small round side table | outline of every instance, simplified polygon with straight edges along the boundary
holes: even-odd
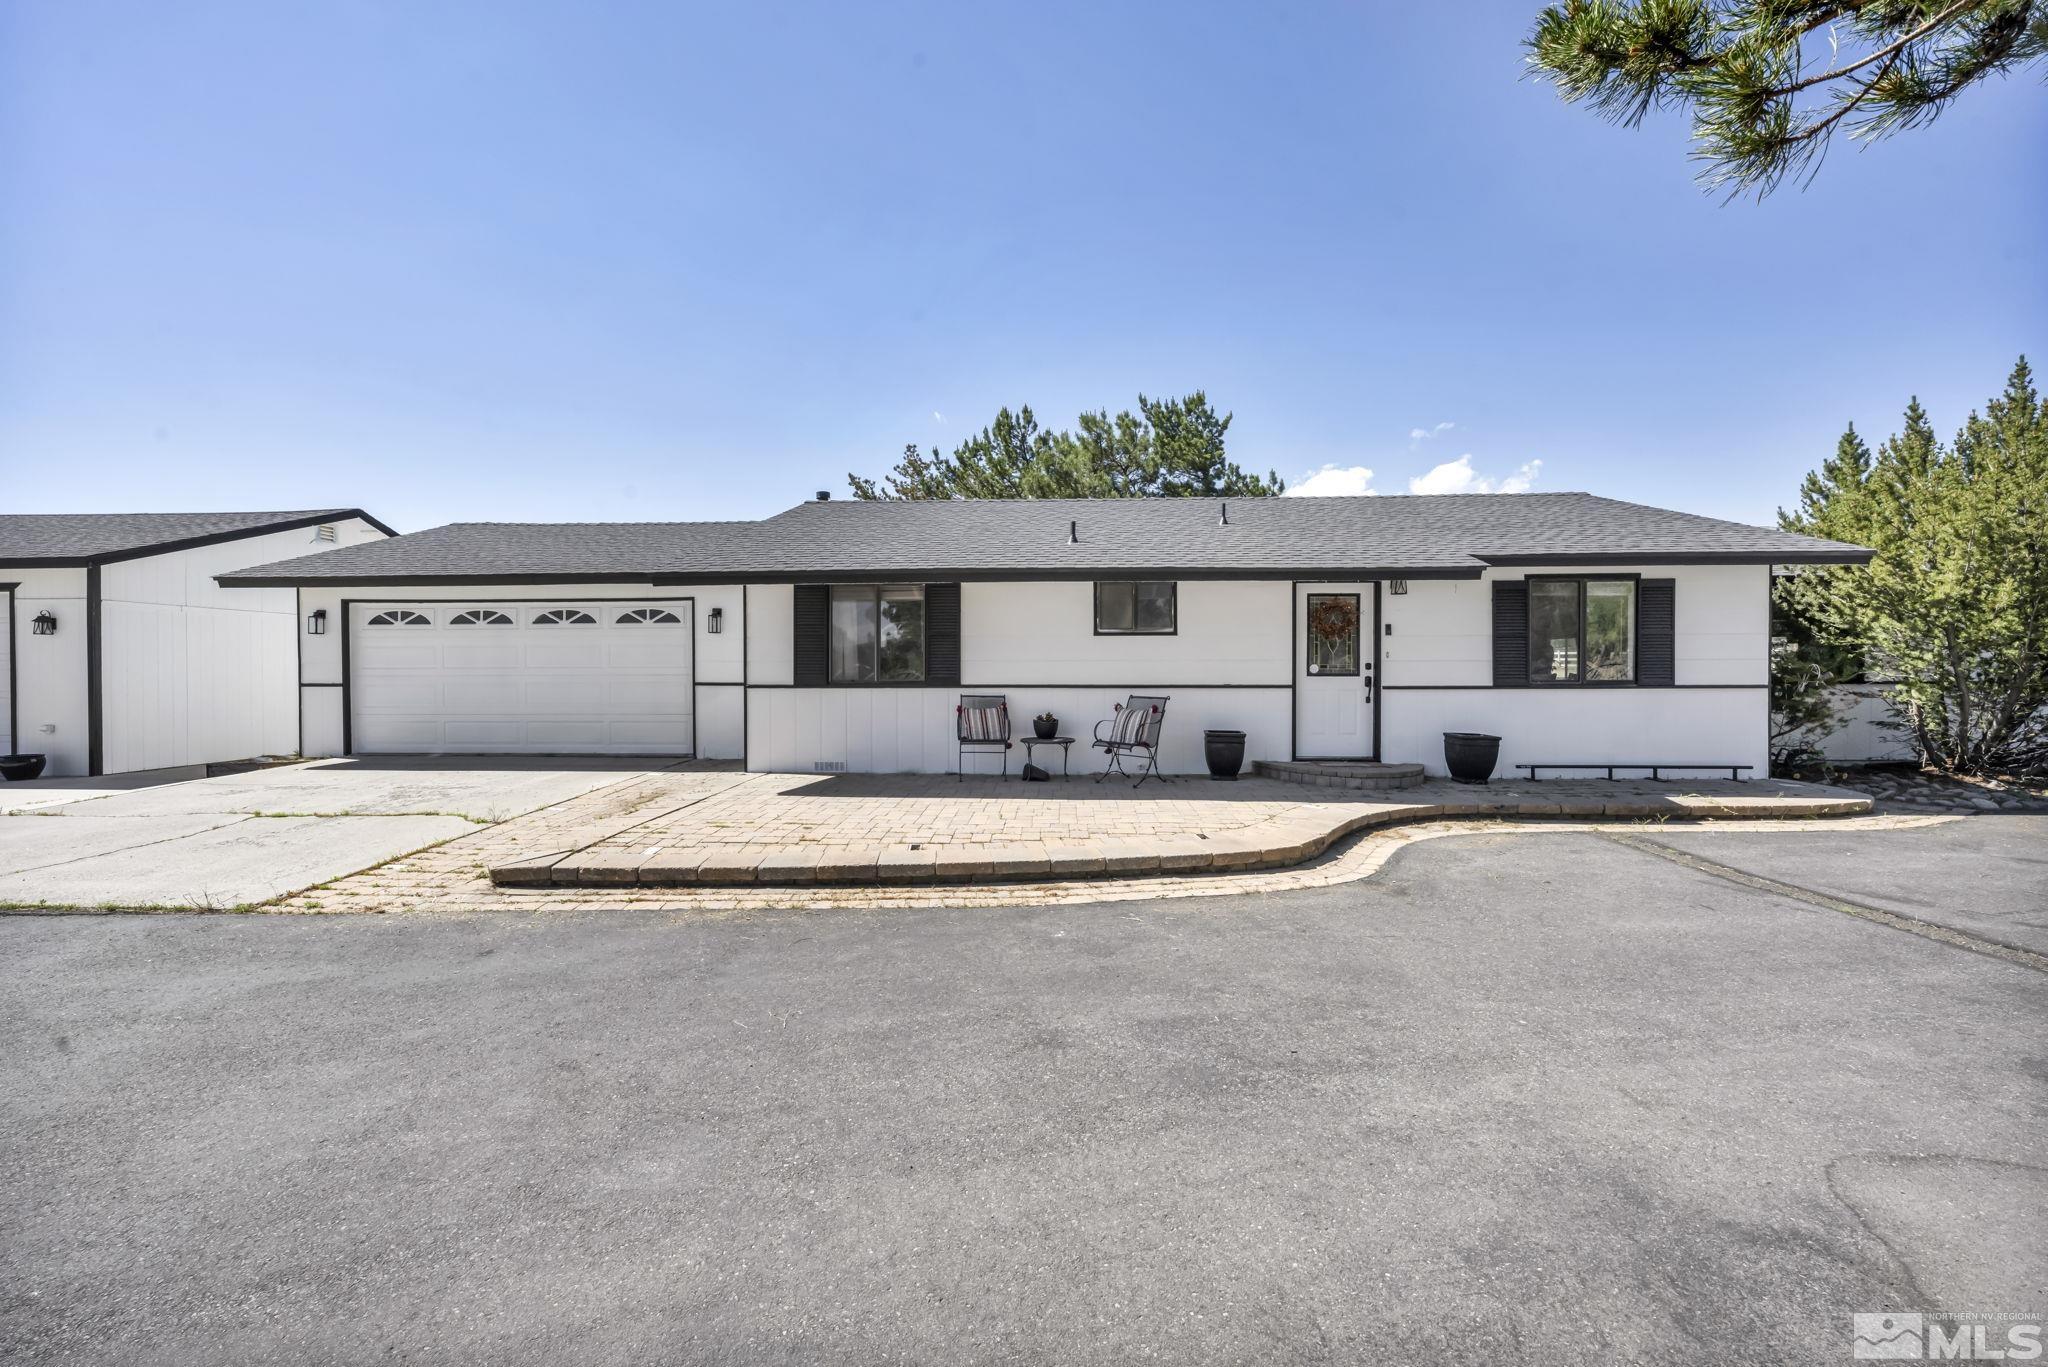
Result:
[[[1070,778],[1069,758],[1071,745],[1075,742],[1075,737],[1068,735],[1057,735],[1050,737],[1039,737],[1035,735],[1028,735],[1019,738],[1026,751],[1026,764],[1034,762],[1034,749],[1039,746],[1057,746],[1062,752],[1062,779]]]

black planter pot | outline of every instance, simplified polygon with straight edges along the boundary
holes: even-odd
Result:
[[[1501,737],[1477,733],[1443,732],[1446,765],[1452,777],[1459,782],[1484,784],[1489,781],[1497,760]]]
[[[1242,768],[1247,733],[1235,730],[1205,730],[1205,757],[1212,779],[1234,781]]]
[[[46,764],[46,755],[38,753],[0,756],[0,776],[7,781],[23,781],[32,780],[40,776]]]
[[[1056,717],[1049,720],[1035,717],[1033,723],[1036,736],[1042,739],[1050,739],[1058,734],[1059,721]]]

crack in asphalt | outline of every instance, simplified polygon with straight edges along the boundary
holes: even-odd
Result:
[[[1604,831],[1603,838],[1722,880],[1860,919],[1951,947],[1990,957],[2048,974],[2048,955],[2004,941],[1959,930],[1905,914],[1844,898],[1839,895],[1748,872],[1629,832]]]

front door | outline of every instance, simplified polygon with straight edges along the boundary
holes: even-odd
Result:
[[[1374,662],[1378,612],[1377,583],[1309,583],[1296,585],[1294,640],[1296,644],[1296,758],[1376,760]]]

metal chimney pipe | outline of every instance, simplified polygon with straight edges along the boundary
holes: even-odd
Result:
[[[1069,537],[1069,544],[1078,544],[1078,524],[1077,520],[1070,520]]]

